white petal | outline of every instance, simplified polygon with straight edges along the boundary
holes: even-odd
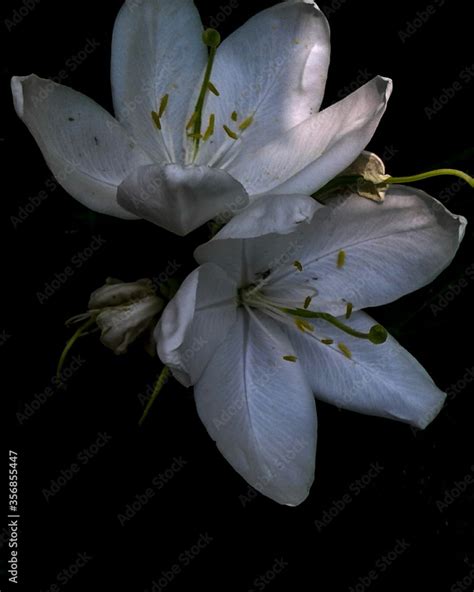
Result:
[[[242,186],[226,172],[204,166],[193,166],[185,167],[173,164],[162,165],[148,165],[135,170],[121,185],[118,192],[118,203],[126,210],[176,234],[183,236],[215,217],[221,215],[225,217],[231,215],[248,204],[248,196]]]
[[[317,429],[317,418],[313,396],[299,364],[283,360],[283,356],[292,355],[293,350],[288,340],[276,324],[269,319],[254,317],[250,318],[240,309],[237,323],[216,352],[195,388],[195,397],[200,417],[220,451],[233,467],[252,487],[281,504],[298,505],[306,498],[314,478],[314,471]]]
[[[250,194],[257,194],[267,192],[312,194],[345,169],[352,163],[367,145],[372,137],[386,108],[393,85],[389,79],[377,77],[344,99],[306,120],[256,151],[240,152],[237,157],[226,169],[234,176],[240,180]]]
[[[196,249],[195,258],[199,263],[214,262],[224,269],[239,282],[251,281],[252,276],[269,268],[274,268],[278,260],[288,263],[292,253],[297,247],[289,234],[309,223],[317,210],[324,207],[311,197],[297,195],[281,196],[268,195],[257,199],[241,213],[230,220],[212,240]]]
[[[317,398],[342,408],[361,413],[399,420],[424,429],[436,416],[442,408],[446,395],[436,387],[429,375],[413,357],[390,336],[384,345],[374,345],[368,341],[352,337],[326,323],[317,321],[315,334],[322,338],[334,339],[335,343],[330,346],[322,344],[309,334],[293,329],[289,330],[291,340]],[[366,333],[376,322],[362,311],[354,314],[350,320],[345,322],[355,329]],[[336,346],[342,341],[351,351],[352,359],[348,359]]]
[[[50,169],[64,189],[80,202],[94,211],[122,218],[135,219],[133,215],[122,209],[116,202],[117,187],[133,169],[150,161],[115,119],[89,98],[69,88],[30,74],[26,77],[13,77],[12,82],[12,91],[16,111],[36,140]]]
[[[212,264],[205,264],[190,274],[183,283],[175,296],[165,309],[155,331],[155,338],[158,349],[158,354],[163,363],[171,368],[176,378],[187,387],[194,384],[199,378],[207,363],[221,343],[227,336],[236,321],[237,300],[237,287],[220,268]]]
[[[209,95],[206,113],[206,122],[211,112],[216,114],[216,132],[211,142],[204,146],[199,162],[208,162],[213,153],[224,144],[224,151],[215,163],[221,167],[239,150],[257,149],[319,111],[326,82],[330,51],[330,41],[329,26],[325,17],[315,5],[302,2],[278,4],[257,14],[225,40],[218,49],[212,79],[220,93],[219,97]],[[229,139],[223,129],[224,123],[239,133],[242,139],[237,142]],[[254,123],[241,134],[239,124],[252,115]],[[231,121],[231,114],[235,111],[238,115],[238,122]]]
[[[202,24],[197,10],[191,0],[140,0],[140,2],[125,2],[116,20],[113,37],[112,54],[112,85],[115,110],[117,117],[158,162],[184,162],[183,142],[185,138],[186,119],[191,101],[201,82],[202,73],[207,61],[207,49],[202,40]],[[158,132],[151,118],[151,111],[158,111],[162,97],[169,94],[168,106],[161,120],[162,134]]]
[[[316,213],[310,226],[300,231],[300,241],[303,246],[295,256],[303,265],[299,283],[317,290],[318,296],[313,300],[312,308],[319,309],[318,302],[334,302],[334,308],[325,311],[335,314],[343,314],[347,302],[351,302],[355,310],[389,303],[430,283],[449,265],[457,251],[463,236],[466,223],[464,218],[451,214],[442,204],[422,191],[410,187],[392,186],[387,193],[385,203],[378,204],[357,196],[334,198],[326,207]],[[281,269],[274,274],[271,289],[274,296],[279,288],[284,293],[295,281],[295,273]],[[345,263],[341,268],[337,265],[340,251],[345,252]]]

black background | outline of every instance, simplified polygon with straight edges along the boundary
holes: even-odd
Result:
[[[162,274],[173,260],[181,266],[177,278],[192,270],[191,247],[206,239],[206,229],[183,242],[145,222],[129,223],[90,213],[59,188],[47,190],[50,174],[32,137],[13,112],[9,88],[10,76],[33,73],[53,78],[65,70],[64,83],[88,95],[111,111],[109,69],[111,32],[121,1],[68,3],[58,0],[40,0],[9,32],[6,22],[24,2],[2,2],[0,28],[4,43],[1,96],[5,100],[0,121],[0,142],[2,174],[1,224],[2,298],[0,328],[8,337],[0,347],[6,441],[0,460],[1,486],[6,494],[9,448],[19,453],[21,501],[20,585],[8,584],[4,571],[0,590],[63,591],[122,588],[130,591],[155,590],[275,590],[388,591],[397,590],[462,591],[474,589],[474,501],[472,303],[474,292],[473,230],[470,226],[457,259],[431,286],[374,313],[424,365],[440,387],[449,391],[447,407],[424,433],[391,421],[358,415],[319,404],[319,438],[315,484],[307,501],[298,508],[285,508],[253,492],[218,453],[196,415],[192,393],[171,382],[159,398],[142,430],[137,427],[143,399],[157,372],[157,362],[135,348],[126,357],[116,357],[92,336],[81,341],[73,353],[85,361],[62,390],[56,390],[27,420],[18,419],[51,383],[59,354],[69,334],[63,320],[85,310],[89,294],[109,276],[130,280]],[[332,59],[325,106],[378,73],[394,78],[395,92],[371,148],[386,157],[389,173],[399,176],[448,165],[473,172],[472,121],[473,82],[466,81],[463,69],[473,65],[471,14],[466,3],[326,0],[325,6],[332,28]],[[454,178],[427,181],[422,187],[441,199],[453,211],[474,220],[474,193]],[[37,295],[90,244],[94,236],[102,237],[106,244],[42,305]],[[219,27],[226,35],[270,2],[240,3]],[[163,475],[169,480],[130,521],[120,524],[119,516]],[[45,489],[75,462],[81,469],[53,496],[45,500]],[[15,228],[13,217],[44,189],[48,198]],[[92,446],[102,432],[112,439],[84,466],[77,455]],[[207,26],[228,2],[197,3]],[[91,39],[100,46],[75,68],[66,67]],[[440,111],[428,117],[426,111],[449,88],[457,89]],[[74,576],[67,571],[83,552],[91,558]],[[378,476],[365,478],[373,464],[384,467]],[[0,509],[1,529],[6,525],[6,501]],[[3,530],[2,560],[8,557]],[[284,567],[280,575],[271,569],[279,562]],[[417,11],[430,16],[423,25]],[[169,576],[175,563],[180,572]]]

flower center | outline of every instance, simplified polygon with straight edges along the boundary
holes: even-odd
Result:
[[[348,321],[352,318],[353,307],[352,303],[347,303],[345,317],[336,317],[329,313],[310,309],[313,304],[317,305],[317,290],[313,290],[312,294],[308,294],[308,287],[297,283],[291,288],[291,292],[286,299],[282,296],[270,296],[264,288],[269,282],[272,272],[269,270],[259,275],[258,281],[238,289],[238,299],[239,305],[244,307],[250,315],[254,317],[254,311],[257,310],[278,321],[297,329],[315,339],[324,345],[337,347],[339,352],[349,358],[353,357],[351,351],[342,341],[335,343],[334,339],[320,335],[312,321],[322,321],[341,332],[356,338],[370,341],[374,345],[384,344],[388,337],[387,331],[380,325],[373,325],[367,333],[356,330],[344,321]],[[303,271],[303,266],[299,261],[295,261],[292,266],[299,271]],[[297,361],[289,358],[294,356],[286,356],[287,361]]]
[[[187,136],[193,144],[191,163],[195,163],[201,143],[209,140],[215,134],[216,118],[214,113],[210,114],[205,130],[203,132],[203,112],[209,91],[219,98],[220,92],[212,82],[211,77],[218,46],[221,42],[221,35],[214,29],[208,29],[203,32],[202,41],[209,49],[208,61],[202,84],[194,110],[186,126],[186,132]],[[228,138],[235,141],[240,139],[242,133],[251,126],[254,120],[253,114],[240,119],[238,112],[234,110],[230,115],[229,125],[223,123],[222,127]],[[165,113],[169,100],[169,94],[162,96],[158,111],[151,111],[151,117],[157,130],[162,132],[162,118]],[[208,166],[216,166],[217,161],[224,155],[228,148],[226,143],[214,156]],[[237,127],[237,131],[231,127]]]

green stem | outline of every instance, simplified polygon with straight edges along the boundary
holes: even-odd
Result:
[[[96,320],[95,317],[91,317],[87,322],[80,326],[78,330],[74,334],[68,341],[62,353],[58,364],[56,376],[59,381],[60,377],[66,359],[69,352],[75,343],[91,326],[95,324]]]
[[[382,183],[385,184],[402,184],[415,182],[438,176],[454,176],[462,179],[467,182],[470,186],[474,188],[474,178],[460,170],[446,168],[444,169],[439,169],[412,176],[400,177],[391,177]]]
[[[155,385],[154,390],[150,398],[139,422],[139,426],[141,427],[149,413],[149,412],[155,401],[158,396],[167,382],[171,374],[170,369],[165,366],[161,372],[159,376]]]

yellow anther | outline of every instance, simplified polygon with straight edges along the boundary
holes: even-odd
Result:
[[[337,266],[340,270],[341,269],[344,267],[346,260],[346,253],[344,250],[340,250],[342,251],[339,251],[337,261]]]
[[[310,323],[304,320],[297,318],[296,320],[295,318],[295,323],[298,329],[303,332],[314,332],[314,326]]]
[[[353,309],[353,305],[352,303],[348,303],[346,308],[346,312],[345,317],[346,319],[350,319],[352,315]]]
[[[334,344],[334,340],[330,339],[325,339],[321,340],[321,343],[325,345],[329,346]]]
[[[159,114],[157,112],[153,111],[152,110],[151,115],[152,119],[154,123],[158,130],[161,130],[162,128]]]
[[[198,133],[194,133],[192,134],[188,134],[188,138],[189,137],[196,140],[201,140],[203,138],[202,134]]]
[[[186,126],[186,130],[190,129],[194,124],[198,113],[194,112]]]
[[[298,261],[298,260],[294,262],[293,265],[299,272],[302,272],[303,270],[303,266],[300,261]]]
[[[312,301],[312,297],[308,296],[305,300],[304,305],[304,309],[308,309]]]
[[[223,127],[228,136],[232,139],[237,140],[239,139],[239,136],[226,125],[223,125]]]
[[[169,99],[169,94],[166,94],[162,97],[159,108],[158,117],[161,119],[167,107]]]
[[[344,355],[346,357],[349,359],[352,359],[352,354],[349,348],[343,343],[339,343],[338,346],[339,349]]]
[[[238,120],[238,113],[235,111],[233,111],[231,115],[231,117],[232,121],[237,122]]]
[[[298,358],[295,356],[289,355],[290,356],[285,356],[284,355],[283,360],[290,362],[294,362],[293,363],[297,362]]]
[[[214,134],[215,128],[215,114],[211,114],[209,120],[209,124],[207,129],[205,133],[204,132],[203,140],[206,141]]]
[[[242,131],[246,130],[253,123],[254,119],[254,117],[253,116],[249,116],[244,120],[242,122],[239,126],[239,129]]]
[[[219,97],[220,95],[220,93],[213,83],[210,80],[208,83],[208,87],[209,91],[213,93],[214,95]]]

